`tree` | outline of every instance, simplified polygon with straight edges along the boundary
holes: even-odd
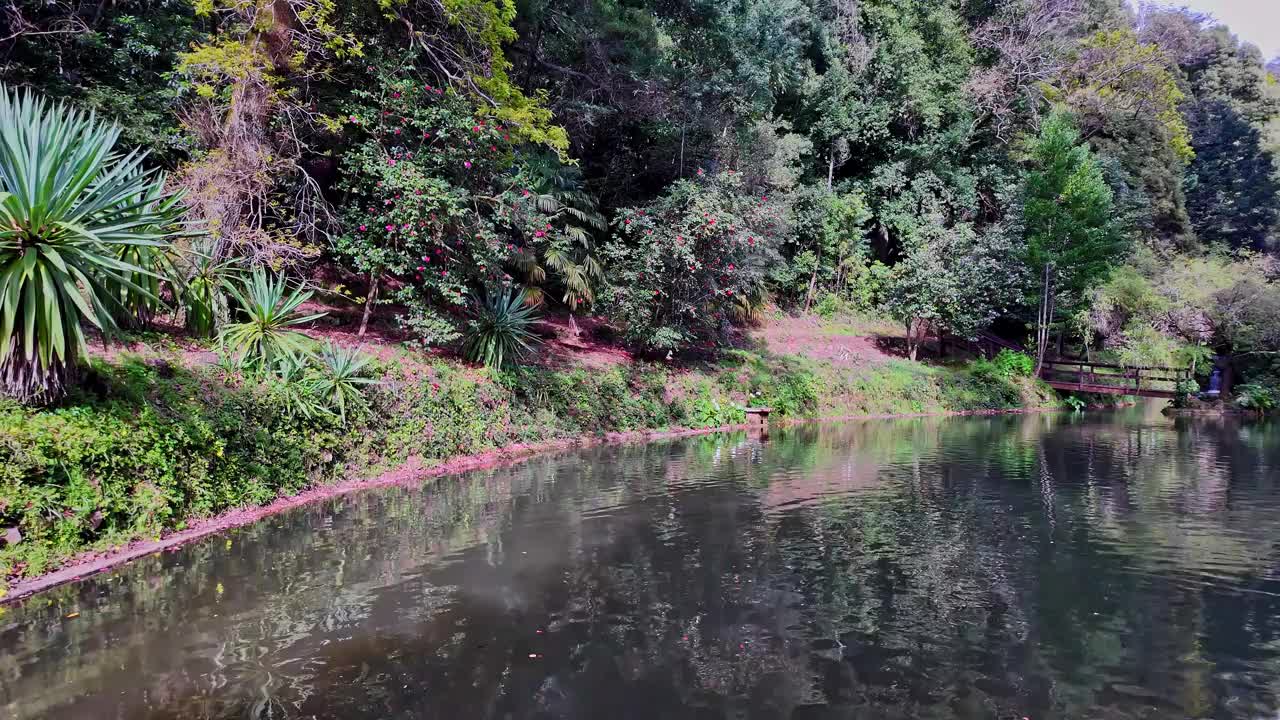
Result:
[[[891,272],[885,309],[905,326],[908,356],[914,361],[930,329],[940,333],[947,331],[963,336],[971,336],[1017,302],[1025,284],[1022,269],[1008,260],[1019,253],[1009,234],[996,227],[981,235],[967,222],[948,228],[936,218],[919,229],[906,244],[905,255]]]
[[[1101,30],[1083,39],[1049,97],[1073,110],[1082,133],[1100,157],[1116,159],[1118,183],[1142,195],[1144,207],[1139,217],[1143,220],[1136,229],[1187,246],[1190,232],[1182,180],[1186,165],[1194,156],[1190,133],[1179,108],[1185,97],[1171,59],[1160,46],[1142,42],[1132,28]]]
[[[1023,218],[1026,243],[1025,258],[1029,270],[1039,277],[1040,288],[1036,326],[1036,373],[1040,372],[1045,356],[1052,324],[1065,305],[1079,301],[1087,288],[1103,277],[1122,249],[1118,229],[1112,217],[1113,198],[1096,158],[1083,142],[1071,116],[1057,110],[1046,118],[1038,135],[1027,142],[1027,172],[1024,185]],[[1066,296],[1068,302],[1060,302],[1060,296]]]
[[[132,248],[167,249],[181,215],[177,197],[164,192],[164,175],[144,169],[146,154],[136,150],[122,155],[116,146],[122,131],[88,113],[51,103],[28,92],[18,93],[0,85],[0,394],[26,402],[46,402],[62,396],[69,376],[87,351],[82,324],[90,324],[105,332],[112,331],[120,297],[112,290],[122,288],[146,295],[134,279],[154,274],[154,268],[139,267],[120,259],[121,251]]]
[[[1200,240],[1224,244],[1235,249],[1265,250],[1280,215],[1280,187],[1272,154],[1262,148],[1262,133],[1238,113],[1230,103],[1220,100],[1203,100],[1190,105],[1188,114],[1197,148],[1197,157],[1192,166],[1188,192],[1188,207]]]

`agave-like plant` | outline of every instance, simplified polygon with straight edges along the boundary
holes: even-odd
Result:
[[[243,367],[257,371],[269,371],[282,361],[293,361],[312,355],[314,341],[296,328],[324,316],[326,313],[303,314],[297,309],[313,295],[299,287],[291,287],[285,278],[269,275],[264,269],[258,268],[240,284],[232,283],[227,288],[230,295],[236,300],[246,317],[244,321],[226,324],[219,335],[220,344]]]
[[[113,292],[122,288],[146,296],[150,291],[137,280],[155,271],[126,260],[132,247],[164,252],[177,232],[182,212],[177,194],[165,194],[163,175],[143,167],[145,153],[136,150],[123,155],[115,151],[121,128],[87,113],[0,85],[0,393],[25,402],[46,402],[64,393],[69,373],[88,352],[82,325],[88,323],[108,334],[116,329],[113,312],[120,302]]]
[[[197,244],[190,254],[188,267],[178,274],[181,280],[175,283],[187,330],[197,337],[214,337],[218,327],[229,318],[227,295],[233,280],[239,276],[236,264],[231,261],[218,261],[211,254],[212,248],[205,244]]]
[[[483,299],[474,297],[472,315],[464,340],[464,354],[470,361],[482,363],[491,368],[500,369],[506,367],[531,351],[538,342],[538,337],[530,330],[539,317],[536,308],[526,303],[526,290],[517,291],[507,290],[487,293]]]
[[[327,405],[331,411],[336,411],[345,425],[349,408],[361,410],[367,406],[362,390],[366,386],[376,384],[376,379],[366,376],[367,368],[373,357],[353,349],[345,348],[329,343],[321,351],[319,355],[320,374],[315,380],[314,391]]]

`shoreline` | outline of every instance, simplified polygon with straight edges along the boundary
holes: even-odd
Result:
[[[155,540],[136,540],[114,549],[85,551],[57,569],[13,583],[0,598],[0,607],[16,604],[40,593],[108,571],[145,556],[176,549],[224,531],[244,526],[298,507],[354,493],[467,472],[512,466],[541,455],[607,445],[621,445],[757,429],[748,423],[715,427],[616,432],[595,436],[580,436],[535,443],[521,443],[481,453],[454,457],[435,465],[425,466],[421,457],[413,456],[399,466],[374,476],[313,487],[296,494],[278,498],[265,505],[232,509],[212,517],[194,521],[185,529],[171,532]],[[975,410],[923,413],[845,415],[772,421],[770,427],[779,428],[797,425],[876,420],[1022,415],[1061,412],[1061,407],[1026,407],[1000,410]]]

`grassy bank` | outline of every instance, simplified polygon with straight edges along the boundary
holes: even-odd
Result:
[[[527,368],[514,373],[495,373],[448,363],[388,363],[378,369],[381,382],[368,393],[368,405],[341,421],[333,415],[306,416],[295,411],[286,385],[259,382],[212,366],[186,366],[176,360],[128,356],[94,365],[92,375],[73,398],[57,408],[39,410],[0,405],[0,526],[10,541],[0,551],[0,577],[7,581],[48,572],[80,551],[111,548],[139,538],[152,538],[233,508],[260,504],[345,477],[374,475],[415,457],[427,464],[513,445],[631,430],[716,427],[744,422],[744,405],[767,405],[789,418],[901,413],[936,413],[1046,406],[1057,402],[1050,391],[1029,379],[1001,375],[984,363],[938,368],[900,360],[847,368],[800,358],[734,351],[715,364],[683,369],[637,363],[600,370]]]

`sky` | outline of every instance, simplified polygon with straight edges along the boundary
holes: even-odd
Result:
[[[1198,11],[1210,13],[1227,26],[1243,40],[1258,46],[1266,58],[1280,57],[1280,0],[1173,0],[1167,4],[1176,5],[1184,5]]]

